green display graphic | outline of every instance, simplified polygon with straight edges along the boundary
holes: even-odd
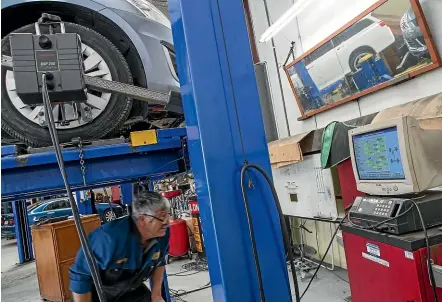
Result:
[[[355,161],[360,179],[403,179],[405,176],[402,165],[397,132],[396,128],[389,128],[358,135],[353,138]]]

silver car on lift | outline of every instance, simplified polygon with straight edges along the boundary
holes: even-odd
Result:
[[[10,55],[9,38],[10,33],[35,33],[34,22],[45,12],[60,16],[65,23],[67,32],[75,32],[81,36],[85,72],[89,76],[129,83],[165,92],[179,89],[172,35],[167,8],[167,0],[69,0],[51,1],[29,0],[2,0],[2,55]],[[53,113],[59,132],[60,142],[69,142],[72,138],[81,137],[84,141],[121,135],[133,130],[175,127],[183,122],[183,116],[171,113],[160,107],[133,100],[128,100],[125,96],[95,91],[89,88],[87,102],[83,104],[53,105]],[[50,145],[51,141],[46,128],[46,119],[42,106],[30,106],[23,103],[15,92],[15,82],[13,72],[2,69],[1,116],[2,133],[31,146],[41,146]]]

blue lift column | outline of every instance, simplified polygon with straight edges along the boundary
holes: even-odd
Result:
[[[188,146],[192,168],[195,178],[214,301],[260,301],[257,273],[254,262],[245,209],[240,186],[240,172],[245,160],[262,167],[270,174],[271,170],[259,99],[242,0],[168,0],[186,121]],[[254,172],[250,173],[256,188],[248,191],[266,301],[291,301],[290,287],[279,220],[271,192],[265,180]]]
[[[120,186],[121,198],[122,198],[121,202],[125,205],[130,205],[132,204],[133,194],[133,184],[129,183],[125,183],[127,184],[121,184]]]
[[[15,223],[15,231],[18,251],[19,261],[20,265],[34,260],[31,232],[28,219],[27,206],[24,200],[14,201],[13,200],[12,204]]]
[[[88,215],[93,213],[92,206],[92,199],[90,195],[88,197],[88,191],[75,191],[75,196],[78,208],[80,214],[84,215]]]

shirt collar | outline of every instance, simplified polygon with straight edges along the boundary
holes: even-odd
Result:
[[[130,229],[131,232],[136,238],[140,243],[141,245],[142,241],[142,237],[140,232],[139,231],[135,221],[135,218],[131,216],[129,219]]]

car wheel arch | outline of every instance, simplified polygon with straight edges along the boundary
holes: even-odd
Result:
[[[147,50],[137,32],[122,18],[112,10],[94,1],[88,0],[75,1],[75,0],[58,0],[51,4],[51,10],[55,10],[56,13],[61,15],[62,20],[78,24],[93,29],[107,38],[118,48],[123,55],[126,51],[124,48],[120,49],[122,45],[121,41],[113,39],[97,25],[104,22],[110,24],[118,30],[120,38],[129,44],[129,48],[133,46],[138,57],[136,62],[128,62],[133,60],[127,60],[132,73],[137,75],[137,84],[143,86],[147,86],[148,82],[148,68],[144,65],[149,64],[150,57]],[[22,0],[12,0],[4,4],[2,0],[2,8],[3,16],[9,16],[17,15],[17,12],[31,9],[40,13],[45,10],[44,8],[46,4],[38,0],[29,0],[25,2]],[[10,32],[25,25],[36,21],[38,18],[34,11],[34,15],[25,15],[21,18],[8,27],[2,28],[2,38]],[[73,10],[81,12],[80,17],[71,13]],[[142,73],[137,72],[136,68],[142,70]],[[3,23],[8,24],[8,22]]]

